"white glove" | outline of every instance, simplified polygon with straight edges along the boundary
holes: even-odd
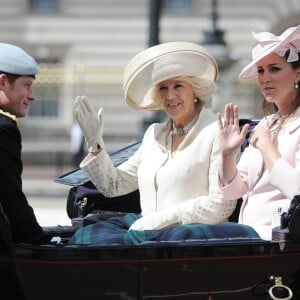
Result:
[[[74,104],[75,108],[75,116],[84,135],[87,146],[88,152],[96,152],[100,150],[104,147],[104,144],[102,136],[103,126],[103,120],[102,116],[103,112],[103,108],[99,108],[98,113],[94,110],[86,96],[77,96]]]
[[[177,208],[175,209],[171,208],[171,209],[162,211],[142,217],[134,222],[129,229],[130,230],[149,230],[160,229],[173,225],[177,225],[180,223],[180,219],[179,212]]]

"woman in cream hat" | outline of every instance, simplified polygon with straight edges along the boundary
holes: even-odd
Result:
[[[291,200],[294,196],[300,194],[300,61],[299,57],[300,49],[300,26],[289,28],[279,36],[274,35],[268,32],[253,34],[258,43],[252,51],[252,62],[245,67],[239,75],[244,79],[257,76],[257,81],[264,99],[263,107],[264,117],[255,129],[250,138],[250,145],[242,155],[238,164],[235,163],[238,150],[246,136],[247,125],[240,132],[238,124],[238,107],[230,103],[225,106],[224,120],[219,113],[218,115],[220,134],[221,160],[220,179],[225,199],[238,198],[243,196],[244,200],[240,211],[239,222],[254,227],[262,238],[270,240],[272,236],[272,228],[278,226],[278,213],[288,210]]]
[[[89,175],[92,182],[105,195],[109,197],[126,194],[139,188],[142,217],[138,219],[131,225],[130,229],[139,230],[161,229],[171,225],[194,223],[200,223],[212,224],[224,221],[229,217],[234,209],[236,201],[223,201],[222,194],[218,186],[218,179],[219,157],[218,128],[215,115],[208,107],[218,71],[216,62],[207,52],[204,48],[196,44],[185,42],[170,42],[149,48],[136,55],[126,66],[124,76],[124,90],[126,101],[130,107],[143,110],[165,110],[170,119],[166,123],[152,124],[145,133],[141,146],[133,156],[129,158],[126,162],[115,168],[112,164],[104,146],[102,138],[102,109],[98,110],[98,115],[93,110],[86,97],[78,97],[75,103],[76,116],[85,136],[88,148],[90,152],[80,165]]]

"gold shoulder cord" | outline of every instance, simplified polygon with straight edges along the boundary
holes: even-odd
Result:
[[[16,122],[17,126],[18,124],[18,120],[16,116],[7,112],[6,112],[1,109],[0,110],[0,114],[1,114],[7,117]]]

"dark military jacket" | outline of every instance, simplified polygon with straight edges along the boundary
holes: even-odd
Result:
[[[14,242],[36,243],[44,239],[44,235],[43,230],[38,223],[32,208],[29,204],[22,190],[22,180],[21,178],[23,166],[21,158],[21,136],[20,131],[17,125],[17,121],[15,117],[5,112],[0,109],[0,200],[4,211],[9,221]]]

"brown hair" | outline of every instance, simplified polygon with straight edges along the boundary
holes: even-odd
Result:
[[[13,84],[19,77],[26,76],[33,77],[31,78],[35,79],[35,75],[22,75],[12,74],[0,71],[0,74],[4,74],[7,78],[10,84]]]

